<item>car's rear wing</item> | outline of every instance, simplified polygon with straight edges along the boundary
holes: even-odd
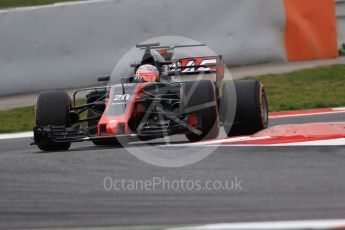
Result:
[[[195,80],[195,78],[208,79],[213,81],[218,85],[224,78],[224,62],[222,56],[207,56],[203,57],[192,57],[177,59],[172,60],[173,64],[169,65],[169,71],[178,71],[180,76],[181,80]]]
[[[161,66],[169,66],[169,75],[176,76],[184,80],[208,79],[213,81],[219,85],[224,78],[224,62],[222,56],[211,56],[195,57],[191,57],[176,59],[173,58],[174,54],[174,50],[177,48],[186,48],[207,46],[204,44],[192,44],[186,45],[164,46],[160,46],[160,43],[150,43],[146,44],[137,44],[136,47],[140,49],[144,49],[146,53],[151,51],[149,50],[154,50],[158,52],[167,62],[155,63]],[[140,63],[136,63],[131,66],[137,68]]]

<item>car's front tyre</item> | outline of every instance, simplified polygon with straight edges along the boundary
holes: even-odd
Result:
[[[36,124],[37,127],[42,127],[51,125],[56,126],[62,126],[71,127],[69,114],[71,106],[71,101],[69,97],[66,92],[60,91],[48,91],[46,92],[41,92],[38,96],[35,110]],[[55,142],[45,137],[35,137],[36,143],[41,150],[46,151],[64,151],[69,149],[72,143],[68,142]]]

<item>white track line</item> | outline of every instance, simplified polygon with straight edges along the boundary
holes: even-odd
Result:
[[[272,138],[270,136],[256,137],[244,136],[242,137],[226,138],[222,139],[218,139],[207,141],[206,141],[191,143],[176,144],[162,145],[163,146],[176,147],[182,146],[180,147],[187,146],[196,146],[194,147],[201,146],[227,146],[225,145],[220,145],[218,144],[229,143],[233,143],[241,141],[247,141],[260,140]],[[234,145],[230,145],[228,146],[232,146]]]
[[[336,114],[341,113],[345,113],[345,107],[340,107],[338,108],[332,108],[330,109],[334,111],[330,111],[321,112],[309,113],[303,113],[297,114],[299,113],[294,114],[284,115],[278,115],[276,116],[274,115],[270,116],[269,114],[269,119],[283,118],[294,117],[314,116],[321,115]],[[298,112],[297,110],[296,112]]]
[[[345,112],[345,107],[339,107],[337,108],[331,108],[336,111],[341,111]]]
[[[285,221],[263,222],[236,223],[207,224],[206,225],[187,227],[170,228],[166,230],[235,230],[233,229],[240,230],[290,230],[309,229],[313,230],[319,229],[317,230],[324,229],[343,229],[345,225],[345,220],[337,219],[339,220],[316,220],[294,221]]]
[[[0,140],[12,139],[23,138],[33,137],[33,132],[31,131],[29,132],[14,133],[6,134],[0,134]]]
[[[295,142],[291,143],[273,144],[233,144],[213,145],[203,145],[206,146],[213,146],[211,147],[217,146],[222,147],[226,146],[235,147],[271,147],[290,146],[297,146],[295,147],[302,146],[344,146],[345,144],[345,138],[337,138],[339,139],[321,140],[315,141]]]
[[[179,146],[189,145],[194,146],[205,145],[214,144],[218,144],[226,142],[227,143],[231,142],[246,141],[251,140],[253,139],[249,136],[240,136],[242,137],[225,138],[216,139],[207,141],[195,142],[188,143],[182,144],[171,144],[172,146],[176,146],[181,145]]]
[[[294,142],[289,143],[271,144],[236,144],[236,142],[243,141],[247,141],[262,140],[269,139],[272,137],[268,136],[263,136],[265,137],[258,137],[254,138],[248,137],[244,137],[216,140],[207,141],[194,143],[174,144],[165,145],[161,145],[161,147],[166,147],[164,146],[171,147],[270,147],[291,146],[344,146],[345,144],[345,138],[339,138],[323,140],[312,141]]]
[[[337,114],[341,113],[345,113],[345,111],[332,111],[330,112],[322,112],[318,113],[304,114],[293,114],[289,115],[273,116],[269,116],[269,119],[283,118],[296,117],[314,116],[320,115]]]

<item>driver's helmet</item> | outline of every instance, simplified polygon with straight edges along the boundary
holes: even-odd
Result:
[[[159,78],[159,73],[158,69],[154,66],[149,64],[144,64],[146,65],[141,65],[137,70],[135,74],[135,81],[140,82],[153,82],[158,80]]]

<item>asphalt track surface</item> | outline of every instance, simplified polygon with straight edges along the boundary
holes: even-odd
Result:
[[[109,226],[162,225],[194,224],[232,222],[345,218],[345,146],[305,146],[295,147],[291,146],[277,147],[220,147],[210,156],[195,164],[180,168],[163,168],[149,165],[139,160],[121,148],[103,148],[95,147],[90,143],[74,144],[69,152],[42,153],[34,146],[29,146],[30,138],[0,140],[0,229],[66,227]],[[240,190],[218,190],[186,191],[182,190],[128,191],[107,191],[103,184],[105,177],[134,180],[150,180],[154,177],[163,177],[169,180],[199,180],[203,182],[210,179],[217,180],[228,180],[237,177],[241,182]],[[271,120],[271,125],[291,123],[300,123],[326,121],[345,121],[345,114],[324,115],[283,118]],[[193,151],[198,151],[201,146],[195,146]]]

